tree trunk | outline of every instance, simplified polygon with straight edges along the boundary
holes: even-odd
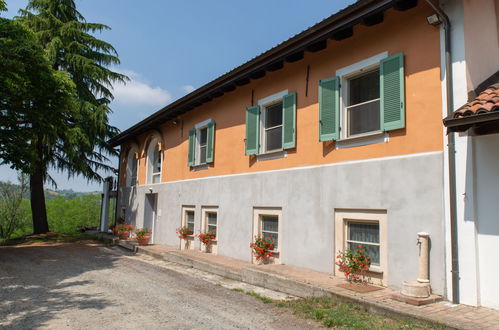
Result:
[[[37,145],[37,151],[38,161],[36,162],[34,172],[30,176],[30,200],[34,234],[39,234],[48,232],[49,230],[47,218],[44,191],[44,179],[46,174],[41,160],[43,159],[43,145],[39,142]],[[42,141],[40,137],[38,141]]]
[[[43,170],[37,168],[34,174],[30,175],[30,199],[32,215],[33,224],[33,228],[34,234],[39,234],[49,232],[46,210],[44,191],[44,181],[43,179],[44,175],[42,174]]]

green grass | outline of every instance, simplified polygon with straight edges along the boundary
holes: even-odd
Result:
[[[246,291],[245,293],[256,298],[260,300],[264,303],[270,303],[274,302],[274,300],[270,298],[257,293],[253,291]]]
[[[73,242],[86,241],[90,240],[104,242],[102,243],[108,244],[112,242],[109,240],[100,240],[97,236],[76,232],[77,233],[66,234],[54,233],[50,233],[38,235],[28,235],[4,240],[0,240],[0,246],[23,245],[31,244],[41,242],[53,242],[57,243],[64,242]]]
[[[274,300],[268,297],[262,295],[253,291],[246,291],[241,288],[234,288],[231,290],[243,293],[247,293],[246,294],[254,297],[260,300],[264,303],[268,304],[269,303],[273,303],[274,301]]]
[[[330,327],[345,329],[440,329],[444,329],[440,326],[423,322],[419,322],[407,319],[389,317],[384,315],[370,313],[355,304],[339,302],[332,298],[320,297],[322,298],[312,298],[288,301],[280,301],[275,304],[279,307],[286,307],[290,308],[298,315],[307,318],[316,320],[326,327]]]

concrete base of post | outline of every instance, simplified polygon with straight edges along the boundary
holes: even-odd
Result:
[[[431,288],[429,283],[421,283],[418,281],[404,281],[402,287],[401,294],[408,297],[419,298],[428,298],[431,294]]]

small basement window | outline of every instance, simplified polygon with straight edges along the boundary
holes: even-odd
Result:
[[[379,222],[373,223],[360,222],[348,221],[347,224],[347,240],[346,238],[347,247],[353,251],[359,250],[358,246],[362,244],[362,247],[365,251],[365,255],[370,258],[372,265],[380,266],[380,243]]]

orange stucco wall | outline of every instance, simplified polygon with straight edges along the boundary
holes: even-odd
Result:
[[[284,68],[236,89],[179,117],[175,125],[170,121],[160,126],[164,139],[164,159],[162,171],[162,182],[221,175],[270,170],[347,161],[443,150],[439,44],[439,29],[427,24],[425,18],[433,12],[424,3],[415,8],[402,13],[391,9],[386,12],[384,22],[371,27],[356,24],[353,37],[340,41],[329,40],[327,49],[314,53],[306,53],[304,59],[294,63],[285,63]],[[400,52],[405,54],[406,114],[406,128],[390,132],[389,142],[341,149],[334,149],[334,142],[318,142],[318,80],[334,76],[336,70],[386,51],[390,55]],[[297,116],[296,149],[288,150],[287,157],[257,162],[254,157],[245,156],[245,108],[251,105],[251,96],[254,91],[254,104],[260,99],[287,89],[290,92],[297,92]],[[193,171],[187,166],[188,146],[188,132],[195,124],[210,118],[216,122],[215,141],[215,156],[213,166],[205,170]],[[146,160],[141,157],[139,165],[139,184],[145,184]],[[310,66],[309,93],[305,95],[307,66]],[[143,146],[147,133],[137,138],[138,146]]]

